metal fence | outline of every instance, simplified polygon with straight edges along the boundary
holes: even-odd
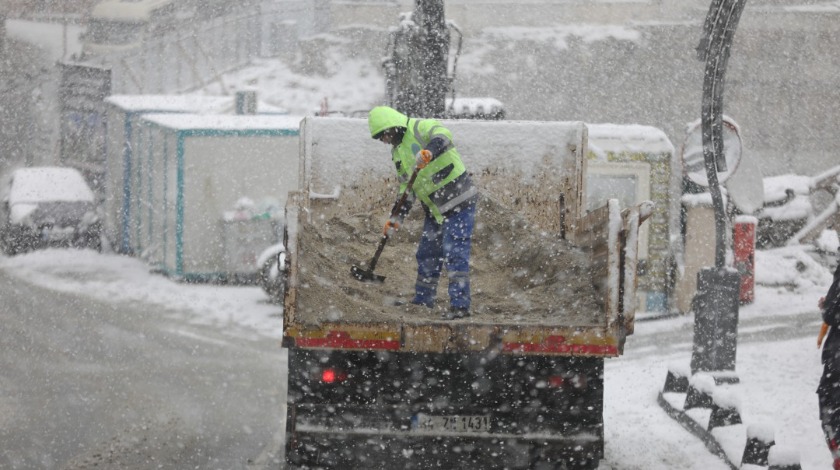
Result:
[[[178,94],[218,84],[218,89],[211,89],[214,94],[227,94],[233,91],[225,86],[223,74],[245,67],[258,57],[267,57],[297,53],[298,40],[303,37],[324,32],[329,28],[329,0],[274,0],[249,9],[249,11],[194,23],[185,22],[175,31],[152,38],[147,38],[135,47],[101,53],[78,60],[59,63],[59,162],[81,169],[95,189],[102,190],[105,179],[107,125],[104,97],[115,94]]]
[[[329,26],[329,1],[313,1],[274,2],[263,4],[251,12],[226,16],[191,25],[186,23],[178,30],[143,42],[142,46],[132,50],[97,55],[93,60],[112,69],[112,94],[146,94],[179,93],[205,87],[214,82],[220,84],[225,93],[222,74],[247,66],[256,57],[271,57],[296,48],[299,37],[325,32]]]

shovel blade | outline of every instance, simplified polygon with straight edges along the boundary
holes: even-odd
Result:
[[[362,282],[379,283],[383,283],[385,279],[385,276],[375,274],[372,270],[366,270],[358,266],[351,266],[351,275],[356,279]]]

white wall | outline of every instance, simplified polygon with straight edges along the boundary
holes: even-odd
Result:
[[[559,196],[564,193],[567,212],[566,223],[571,224],[580,216],[584,185],[584,154],[586,150],[586,128],[581,122],[471,121],[445,121],[441,123],[452,132],[455,146],[480,189],[508,206],[520,209],[525,216],[547,230],[559,232]],[[323,194],[333,193],[336,187],[354,191],[354,198],[349,201],[356,209],[383,205],[383,200],[388,200],[382,210],[386,213],[396,196],[396,179],[389,146],[371,139],[366,119],[330,118],[306,118],[301,124],[305,179],[301,182],[302,190]]]
[[[214,273],[225,272],[221,220],[225,211],[231,211],[240,197],[248,197],[257,203],[266,198],[275,198],[283,207],[288,190],[297,186],[298,164],[298,136],[211,136],[188,138],[184,143],[184,272],[189,273]]]

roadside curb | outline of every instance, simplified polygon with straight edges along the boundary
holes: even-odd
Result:
[[[657,399],[659,405],[669,416],[680,424],[684,428],[700,439],[709,451],[720,458],[733,470],[739,470],[740,467],[734,464],[729,458],[724,450],[711,433],[705,429],[696,421],[687,415],[684,411],[673,406],[665,399],[663,392],[659,392]]]
[[[732,470],[760,469],[777,470],[801,470],[798,451],[777,445],[775,441],[775,431],[765,423],[756,422],[748,426],[741,419],[739,402],[736,391],[739,380],[733,372],[720,371],[714,372],[699,372],[693,375],[685,368],[672,364],[669,369],[663,389],[658,393],[657,403],[667,414],[689,432],[699,438],[710,452],[719,458]]]

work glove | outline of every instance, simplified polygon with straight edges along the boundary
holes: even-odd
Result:
[[[387,236],[391,236],[395,231],[399,229],[401,222],[398,216],[392,216],[386,223],[384,227],[383,233]]]
[[[416,162],[416,167],[419,169],[423,169],[432,159],[432,154],[430,150],[423,149],[418,152],[415,156]]]
[[[829,328],[829,325],[825,323],[822,323],[820,331],[818,336],[817,343],[818,348],[821,347],[823,340],[827,333]]]

